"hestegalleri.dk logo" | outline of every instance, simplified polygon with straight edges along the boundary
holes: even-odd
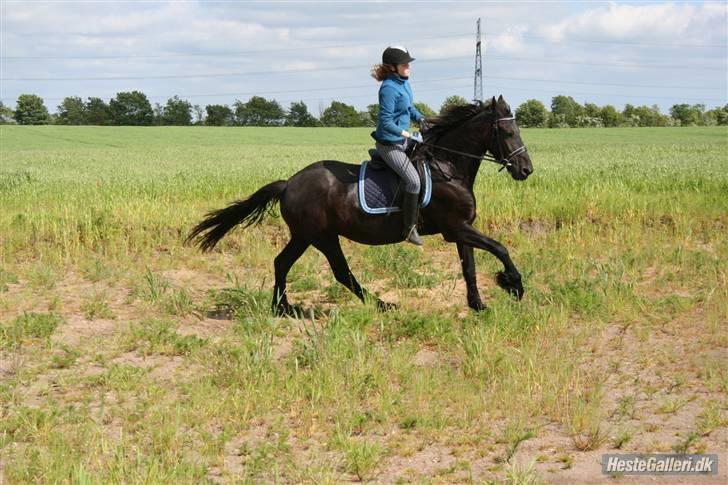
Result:
[[[718,471],[718,454],[603,454],[602,459],[602,474],[643,475],[716,475]]]

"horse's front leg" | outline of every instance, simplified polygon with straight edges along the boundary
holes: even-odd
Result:
[[[457,242],[457,248],[462,268],[463,276],[466,283],[468,306],[476,311],[482,311],[487,308],[482,302],[477,286],[476,278],[474,252],[473,247]]]
[[[504,266],[504,271],[497,274],[496,280],[498,285],[520,300],[523,297],[524,291],[522,284],[521,276],[511,259],[507,250],[503,245],[481,233],[469,224],[463,224],[447,232],[445,235],[446,240],[456,242],[459,250],[461,245],[474,247],[488,251],[501,261]]]

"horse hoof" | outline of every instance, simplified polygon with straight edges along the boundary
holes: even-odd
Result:
[[[480,301],[476,301],[474,302],[469,302],[469,306],[473,311],[477,312],[481,312],[487,310],[487,306]]]
[[[392,303],[388,303],[378,299],[377,304],[377,309],[381,312],[385,312],[395,310],[399,307],[396,304]]]
[[[278,305],[274,308],[274,312],[275,316],[280,317],[284,317],[286,316],[296,318],[302,318],[305,313],[302,307],[299,305],[284,304],[282,305]]]
[[[521,300],[524,294],[524,288],[523,288],[520,275],[516,274],[514,277],[503,272],[499,272],[496,277],[496,281],[498,285],[505,290],[511,295],[515,297],[516,299]]]

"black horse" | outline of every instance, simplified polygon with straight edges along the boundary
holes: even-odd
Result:
[[[337,280],[363,301],[371,295],[357,281],[351,272],[340,245],[339,235],[363,244],[378,245],[402,242],[401,216],[396,213],[386,216],[365,214],[358,205],[357,188],[359,165],[325,160],[310,164],[287,180],[278,180],[261,188],[247,199],[234,202],[226,208],[211,212],[191,232],[186,241],[195,243],[204,251],[210,251],[224,235],[240,223],[245,227],[259,223],[276,202],[280,202],[280,213],[290,229],[291,239],[274,261],[275,279],[272,308],[276,314],[300,315],[300,308],[289,304],[286,293],[286,280],[289,270],[309,246],[313,245],[325,255]],[[488,151],[517,180],[524,180],[533,172],[531,161],[522,143],[517,125],[508,105],[501,96],[486,103],[477,102],[453,108],[432,120],[432,126],[424,135],[424,143],[416,146],[412,156],[413,160],[429,160],[433,179],[431,201],[420,213],[419,234],[442,234],[446,241],[456,243],[467,288],[467,304],[476,311],[485,310],[477,288],[473,248],[486,249],[502,262],[505,271],[497,273],[496,283],[520,300],[524,292],[520,275],[504,246],[481,233],[471,225],[477,215],[473,186],[482,160]],[[387,309],[389,305],[374,296],[380,309]]]

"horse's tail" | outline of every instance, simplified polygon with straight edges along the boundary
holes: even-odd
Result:
[[[246,228],[252,225],[259,224],[270,211],[275,203],[278,202],[287,185],[287,181],[279,180],[264,186],[247,199],[234,202],[225,208],[209,212],[204,220],[194,227],[187,238],[184,244],[196,244],[203,251],[210,251],[232,229],[239,224],[243,224]]]

